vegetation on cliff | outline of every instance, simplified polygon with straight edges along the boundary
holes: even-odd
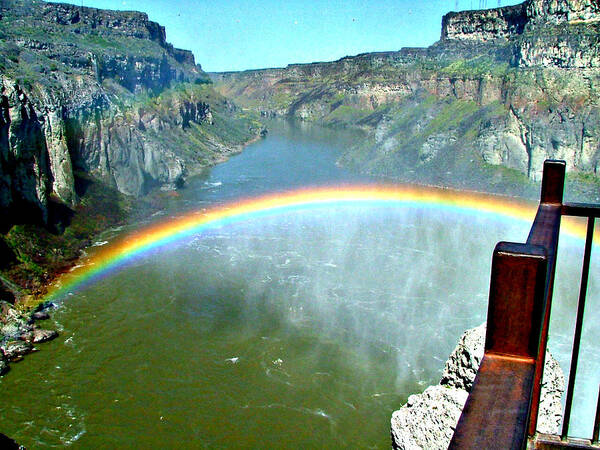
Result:
[[[42,293],[49,280],[68,267],[94,235],[108,227],[123,223],[129,216],[146,212],[170,190],[180,187],[187,177],[240,151],[243,145],[258,136],[262,129],[256,114],[243,111],[214,90],[211,81],[189,51],[177,49],[167,42],[164,28],[141,13],[102,10],[66,4],[46,3],[40,0],[1,0],[0,5],[0,207],[4,213],[0,219],[1,275],[5,288],[1,298],[12,299]]]

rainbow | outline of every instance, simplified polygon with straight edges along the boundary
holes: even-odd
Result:
[[[134,260],[153,251],[166,248],[180,241],[213,229],[250,220],[290,213],[296,211],[321,209],[343,206],[444,209],[459,213],[491,214],[498,217],[532,222],[536,211],[536,205],[505,197],[463,192],[446,189],[406,186],[363,185],[304,189],[295,191],[271,194],[255,198],[240,200],[232,204],[221,205],[205,211],[196,211],[149,226],[127,235],[100,249],[81,265],[62,275],[45,296],[47,300],[58,299],[70,292],[81,288],[125,266]],[[581,238],[585,233],[584,226],[566,223],[563,227],[570,234]]]

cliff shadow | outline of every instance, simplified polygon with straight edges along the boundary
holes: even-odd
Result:
[[[61,234],[64,232],[65,228],[69,226],[76,212],[73,210],[58,199],[51,197],[48,202],[48,230],[54,233]]]

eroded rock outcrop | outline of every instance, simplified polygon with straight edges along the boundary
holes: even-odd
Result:
[[[0,206],[5,210],[13,212],[22,211],[26,214],[41,216],[43,221],[47,218],[45,208],[50,191],[49,163],[45,143],[44,131],[36,109],[20,86],[8,82],[3,77],[0,81],[0,181],[1,185]]]
[[[102,10],[65,4],[48,3],[38,0],[6,0],[0,3],[0,185],[0,206],[12,222],[47,222],[50,197],[70,207],[78,202],[74,181],[79,170],[126,194],[140,196],[154,188],[173,189],[181,185],[187,173],[222,159],[229,154],[239,151],[241,144],[258,133],[249,120],[240,118],[236,108],[212,90],[208,77],[196,63],[191,52],[175,48],[166,41],[165,29],[142,13]],[[213,127],[216,117],[228,126]]]
[[[460,39],[485,41],[503,38],[507,38],[522,33],[528,20],[526,3],[523,3],[518,5],[486,10],[455,12],[449,13],[443,17],[442,26],[442,39]]]
[[[428,387],[423,393],[410,396],[402,409],[394,412],[391,421],[392,425],[391,430],[393,448],[407,450],[434,449],[446,449],[453,435],[454,429],[459,419],[469,393],[465,390],[439,385]]]
[[[531,18],[531,23],[535,25],[558,24],[566,22],[589,21],[597,21],[600,10],[600,4],[594,0],[529,0],[525,2],[527,9],[527,16]]]
[[[533,29],[564,24],[575,24],[585,22],[592,23],[597,22],[600,11],[600,5],[593,0],[528,0],[518,5],[481,10],[474,10],[450,13],[445,16],[442,23],[442,39],[463,39],[485,41],[495,39],[509,39]]]
[[[58,332],[54,330],[41,328],[36,324],[36,320],[45,320],[49,317],[47,311],[42,309],[35,312],[25,313],[19,310],[14,306],[4,301],[0,300],[0,376],[9,371],[9,362],[21,360],[26,355],[37,350],[33,344],[41,343],[55,339],[58,335]]]
[[[486,10],[452,13],[445,15],[442,24],[442,40],[494,41],[500,39],[513,41],[514,63],[521,67],[532,67],[537,66],[571,68],[587,68],[600,67],[600,53],[598,49],[600,42],[600,5],[592,0],[529,0],[519,5]]]
[[[446,362],[440,384],[428,387],[423,393],[410,396],[406,404],[392,414],[391,431],[393,447],[399,449],[446,449],[450,441],[483,357],[485,340],[485,324],[466,331],[460,339],[456,347]],[[562,414],[561,397],[564,391],[564,375],[556,360],[547,352],[543,378],[537,428],[542,433],[559,433]]]
[[[185,163],[181,158],[151,139],[134,122],[114,108],[100,109],[90,118],[89,109],[83,108],[74,114],[69,114],[64,105],[51,103],[45,105],[40,98],[32,99],[17,82],[3,77],[0,81],[0,104],[2,120],[0,127],[0,179],[3,187],[0,199],[0,207],[11,212],[15,221],[23,220],[46,221],[49,196],[53,194],[67,205],[74,205],[77,201],[74,179],[74,168],[88,172],[124,193],[137,196],[142,195],[155,186],[174,188],[182,183],[185,172]],[[179,118],[182,123],[195,122],[201,116],[197,114],[191,117]],[[171,123],[162,123],[163,129],[169,130]],[[174,118],[181,117],[176,109],[173,113]],[[182,105],[188,105],[187,100],[182,100]]]

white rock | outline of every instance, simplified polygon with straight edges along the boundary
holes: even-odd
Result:
[[[411,395],[406,405],[393,413],[391,421],[391,428],[393,447],[397,449],[415,450],[420,449],[446,449],[449,443],[469,393],[464,390],[446,386],[437,385],[428,387],[422,394]]]

